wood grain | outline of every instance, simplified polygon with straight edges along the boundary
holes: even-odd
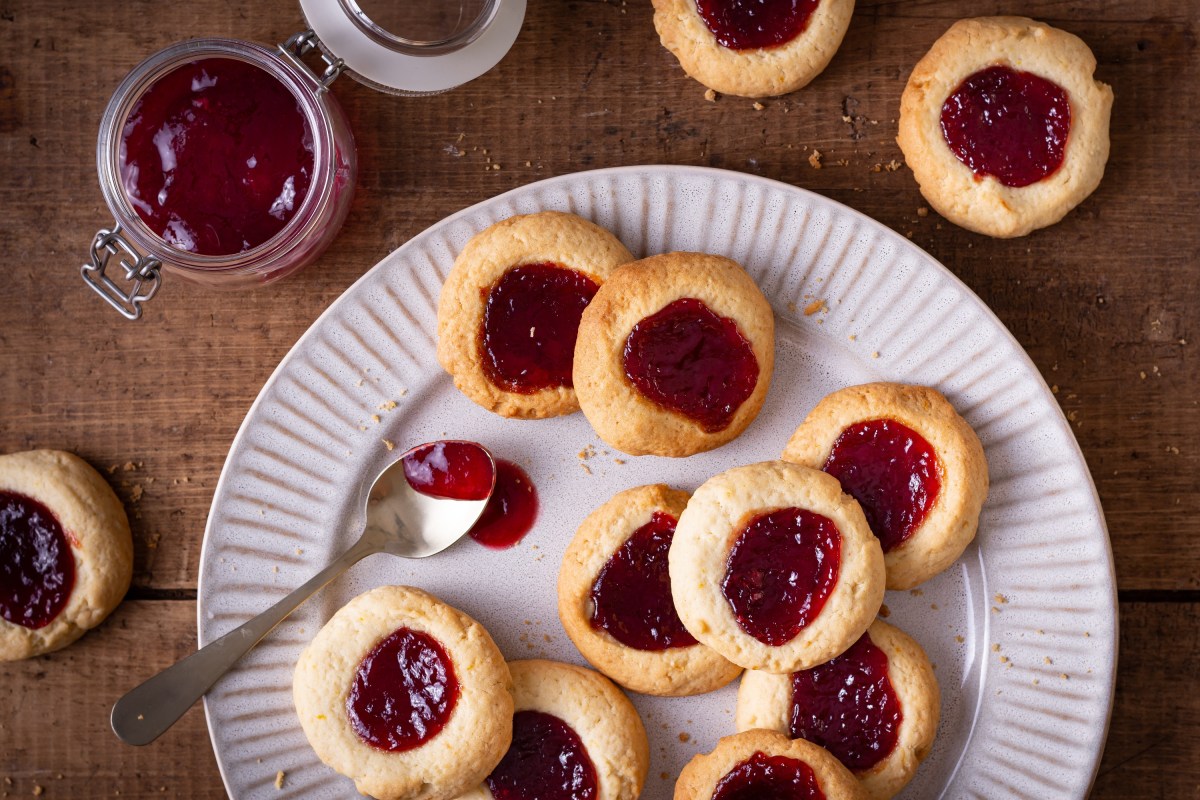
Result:
[[[656,41],[647,0],[532,0],[522,34],[508,57],[491,73],[453,92],[429,98],[385,97],[343,77],[334,87],[358,138],[361,176],[350,218],[332,249],[310,269],[267,290],[209,293],[171,278],[137,325],[122,322],[82,285],[77,272],[94,230],[111,222],[96,183],[94,152],[97,124],[112,90],[136,61],[185,36],[228,36],[273,43],[304,27],[297,4],[198,0],[185,4],[0,0],[0,240],[6,260],[0,284],[0,452],[47,446],[73,450],[106,471],[130,510],[138,547],[133,597],[103,629],[63,654],[0,669],[0,773],[14,776],[14,795],[27,794],[36,775],[52,797],[167,792],[196,797],[222,794],[198,711],[149,751],[123,748],[106,732],[106,707],[124,688],[193,647],[197,561],[209,502],[230,442],[254,396],[282,356],[322,310],[383,255],[449,213],[532,180],[589,168],[645,163],[707,164],[764,175],[821,192],[908,234],[977,291],[1030,353],[1072,421],[1106,509],[1123,598],[1154,601],[1122,604],[1122,672],[1110,744],[1094,796],[1198,797],[1200,738],[1195,697],[1174,691],[1173,677],[1189,670],[1200,622],[1200,371],[1196,264],[1200,262],[1198,124],[1197,6],[1185,0],[1067,2],[860,1],[845,43],[827,71],[804,91],[762,104],[725,96],[711,103]],[[1027,13],[1081,35],[1097,52],[1098,76],[1116,90],[1110,164],[1100,189],[1060,224],[1020,240],[995,242],[916,211],[925,205],[908,170],[872,170],[902,156],[894,142],[897,101],[911,65],[955,18],[992,13]],[[814,170],[806,160],[815,147],[826,167]]]

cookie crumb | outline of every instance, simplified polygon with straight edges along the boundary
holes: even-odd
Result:
[[[615,460],[614,458],[614,464],[619,465],[623,465],[627,462],[625,459],[616,458]]]
[[[670,777],[669,773],[664,771],[660,773],[660,778],[663,780],[668,780],[671,778]],[[710,92],[713,90],[709,90]]]
[[[33,796],[40,796],[43,794],[44,790],[42,786],[38,784],[34,784],[32,791]]]
[[[709,102],[715,102],[718,96],[715,90],[710,88],[705,91],[704,95],[704,99]]]
[[[381,417],[377,414],[373,414],[370,418],[372,422],[377,424],[381,421]]]
[[[880,358],[880,354],[879,351],[874,351],[872,354],[872,359],[876,359]]]
[[[1008,599],[1004,594],[997,593],[994,597],[994,601],[998,604],[1008,604]]]
[[[910,596],[918,597],[923,596],[924,592],[920,589],[910,589]]]
[[[691,739],[690,735],[686,732],[679,732],[678,738],[681,743],[687,743]]]
[[[804,312],[805,316],[811,316],[819,312],[826,310],[826,305],[824,299],[818,299],[810,303],[805,307]]]
[[[1060,673],[1060,678],[1063,680],[1069,680],[1069,676],[1065,673]]]
[[[904,164],[893,159],[884,165],[884,169],[889,172],[894,172],[899,170]]]
[[[131,501],[136,503],[143,497],[143,487],[139,484],[135,484],[131,487],[130,496]]]
[[[393,451],[396,445],[391,441],[387,439],[382,439],[382,442],[388,451]]]
[[[1001,649],[1001,645],[998,643],[994,643],[992,646],[992,651],[995,652],[999,652]]]
[[[878,614],[882,618],[886,618],[890,617],[890,609],[886,604],[882,604],[880,608]]]
[[[765,106],[760,102],[755,101],[752,105],[752,108],[756,111],[761,111],[765,109]]]
[[[282,790],[284,787],[285,772],[281,771],[277,771],[275,779],[274,785],[277,790]]]
[[[398,405],[396,401],[392,400],[389,400],[379,406],[379,409],[382,410],[389,411],[395,409]]]
[[[355,383],[356,388],[357,387],[361,387],[364,385],[365,379],[361,378]]]
[[[922,206],[917,209],[917,213],[918,217],[924,218],[929,215],[929,208]]]
[[[821,169],[822,165],[821,161],[822,155],[819,150],[814,149],[808,158],[808,162],[813,169]]]
[[[955,639],[957,643],[961,644],[965,642],[964,636],[960,635],[956,635]]]
[[[1044,657],[1044,663],[1048,665],[1053,664],[1052,660],[1049,656],[1045,656],[1047,657]]]

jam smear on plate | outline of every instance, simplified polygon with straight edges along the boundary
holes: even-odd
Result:
[[[496,472],[491,457],[483,447],[472,442],[450,440],[428,443],[414,448],[403,456],[404,473],[409,484],[414,490],[426,495],[443,499],[474,500],[486,499],[492,491]]]
[[[549,388],[572,386],[572,371],[574,351],[581,315],[599,287],[596,283],[584,274],[554,263],[537,263],[518,266],[508,270],[494,284],[487,295],[480,345],[484,371],[493,384],[508,391],[527,394]]]
[[[179,67],[155,81],[135,103],[122,131],[120,174],[126,195],[139,216],[157,235],[176,249],[211,256],[230,255],[253,249],[278,234],[298,210],[309,189],[314,163],[313,134],[295,96],[283,83],[257,66],[231,58],[206,58]]]
[[[805,30],[811,16],[818,6],[819,0],[697,0],[697,10],[706,25],[722,46],[735,50],[760,49],[781,46],[791,41]]]
[[[855,423],[844,429],[834,444],[823,470],[838,479],[843,489],[860,503],[872,531],[879,540],[885,553],[903,544],[922,523],[938,497],[941,486],[940,466],[934,449],[921,435],[894,420],[882,419]]]
[[[941,113],[941,128],[946,141],[954,155],[980,178],[991,175],[1008,187],[1028,186],[1056,172],[1062,164],[1071,124],[1071,110],[1066,90],[1055,83],[1032,73],[1014,70],[1004,65],[994,65],[968,76],[945,100]]]
[[[17,493],[0,490],[0,617],[11,623],[31,629],[40,629],[51,623],[67,604],[75,582],[75,563],[69,539],[57,518],[46,506],[34,499]]]
[[[767,755],[759,751],[737,765],[722,777],[714,789],[711,800],[826,800],[811,766],[800,760],[780,755]]]
[[[481,516],[469,533],[472,539],[481,544],[494,549],[504,549],[514,546],[530,531],[536,518],[539,505],[536,488],[526,472],[514,463],[503,459],[495,459],[496,475],[495,488]]]
[[[767,645],[778,646],[790,641],[819,614],[837,582],[841,557],[841,534],[833,521],[812,511],[791,507],[777,510],[752,518],[737,538],[730,552],[721,589],[740,627],[751,636]]]
[[[451,660],[440,644],[426,633],[401,627],[377,644],[359,664],[345,707],[352,727],[362,741],[377,749],[390,752],[404,752],[418,747],[438,734],[450,719],[460,694],[459,686]]]
[[[711,433],[725,429],[743,402],[753,393],[759,377],[759,366],[750,343],[741,333],[732,319],[719,316],[699,299],[685,298],[675,301],[637,323],[629,335],[624,348],[624,366],[626,375],[639,392],[663,408],[676,412],[698,423],[704,431]]]
[[[485,780],[494,800],[595,800],[598,796],[598,781],[595,768],[580,738],[574,729],[559,717],[539,711],[517,711],[513,718],[513,738],[509,749],[499,764]]]
[[[593,610],[590,621],[592,627],[606,631],[624,645],[643,651],[658,651],[697,644],[695,640],[682,624],[673,603],[668,572],[668,554],[677,522],[673,516],[656,510],[648,522],[637,529],[608,560],[595,579],[590,594]]]
[[[888,676],[888,658],[886,653],[872,642],[865,632],[844,654],[814,668],[794,673],[791,678],[792,698],[789,731],[792,738],[802,738],[824,747],[852,771],[868,771],[894,751],[903,717],[899,701]]]

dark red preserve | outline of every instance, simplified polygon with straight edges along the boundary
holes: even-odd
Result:
[[[490,455],[479,444],[463,441],[440,441],[419,446],[405,454],[402,461],[406,478],[410,486],[420,493],[439,498],[465,500],[485,500],[492,491],[495,480],[495,469]]]
[[[964,80],[944,102],[941,115],[942,130],[947,143],[958,159],[980,177],[992,175],[1007,187],[1028,186],[1056,172],[1062,164],[1071,124],[1071,108],[1066,91],[1055,83],[1032,73],[1013,70],[1008,66],[995,65],[975,73]]]
[[[581,315],[598,289],[598,285],[584,274],[554,263],[535,263],[512,268],[499,278],[488,293],[481,339],[482,361],[485,372],[492,383],[506,390],[519,393],[531,393],[549,388],[572,386],[573,356]]]
[[[51,623],[68,603],[75,581],[75,565],[70,541],[57,518],[46,506],[34,499],[20,494],[0,490],[0,617],[11,623],[31,629],[40,629]]]
[[[426,633],[401,627],[381,641],[360,663],[345,705],[352,728],[363,741],[374,748],[390,752],[404,752],[418,747],[438,734],[450,720],[460,693],[459,686],[451,659],[439,643]]]
[[[536,519],[538,508],[538,496],[534,485],[527,473],[514,463],[503,459],[496,459],[496,477],[495,488],[481,516],[469,533],[474,540],[493,549],[503,549],[514,546],[530,531]]]
[[[697,10],[707,26],[722,46],[736,50],[771,48],[786,44],[802,33],[807,27],[810,17],[817,8],[819,0],[697,0]]]
[[[120,173],[124,191],[139,216],[159,236],[174,248],[203,255],[224,256],[251,250],[277,235],[292,218],[307,195],[314,167],[313,134],[295,96],[279,80],[255,65],[233,58],[206,58],[179,67],[154,82],[133,106],[122,132]]]
[[[544,712],[528,710],[516,712],[513,719],[513,738],[509,749],[499,764],[485,780],[494,800],[595,800],[598,796],[598,782],[595,768],[579,736],[573,728],[560,718]]]
[[[648,522],[637,529],[608,560],[594,581],[590,594],[593,610],[590,621],[594,628],[604,630],[626,646],[645,651],[658,651],[697,644],[680,620],[672,599],[668,566],[668,555],[677,522],[673,516],[664,512],[654,512]]]
[[[888,677],[888,655],[873,643],[869,635],[865,634],[843,654],[820,666],[792,674],[792,705],[789,726],[791,736],[808,740],[825,748],[853,771],[868,771],[894,751],[903,717],[899,700]]]
[[[739,625],[750,635],[767,645],[778,646],[789,642],[819,614],[837,582],[840,566],[841,536],[833,520],[805,509],[786,508],[759,515],[748,523],[736,540],[728,558],[726,571],[721,587]]]
[[[759,374],[759,365],[750,343],[739,330],[734,320],[720,316],[699,299],[685,298],[673,302],[637,323],[627,339],[624,349],[625,374],[639,392],[660,406],[692,419],[706,432],[716,432],[727,428],[740,405],[754,392]]]
[[[941,486],[940,466],[933,448],[921,435],[894,420],[884,419],[853,423],[839,435],[823,468],[828,473],[838,479],[844,490],[860,503],[872,531],[879,540],[885,553],[904,543],[921,524],[937,499]]]
[[[789,757],[755,752],[750,758],[737,765],[719,780],[713,792],[711,800],[826,800],[811,766],[803,761]]]

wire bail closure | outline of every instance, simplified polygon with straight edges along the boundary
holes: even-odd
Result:
[[[141,256],[121,235],[121,228],[118,223],[112,230],[100,229],[93,240],[90,253],[90,262],[81,265],[81,275],[87,285],[128,320],[138,320],[142,314],[141,304],[153,298],[161,286],[161,261],[151,256]],[[124,281],[129,284],[128,290],[123,288],[106,272],[110,259],[118,255],[118,262],[124,273]]]

